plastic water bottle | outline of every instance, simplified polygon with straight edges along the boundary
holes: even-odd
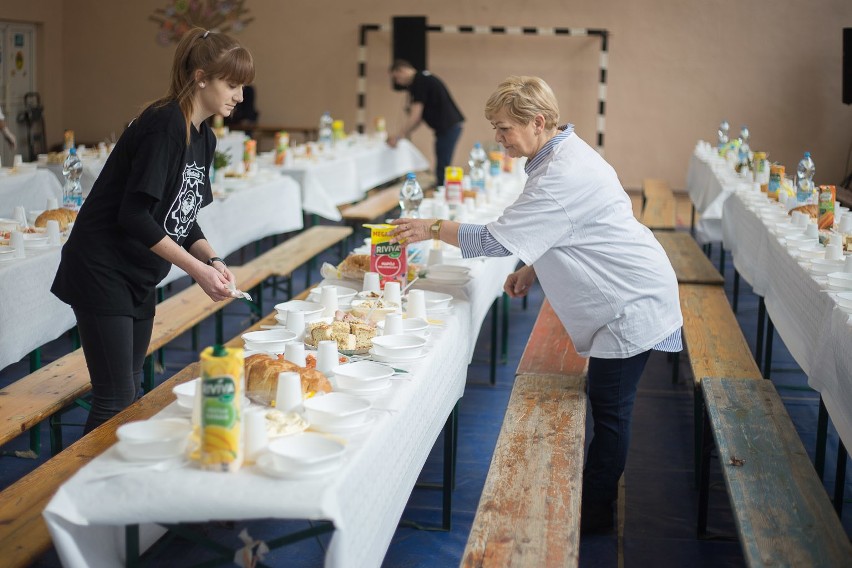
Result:
[[[329,112],[327,111],[322,114],[319,123],[318,142],[328,147],[332,145],[333,133],[332,126],[334,121]]]
[[[814,188],[813,177],[815,173],[815,166],[810,156],[810,152],[805,152],[804,156],[798,165],[797,171],[796,182],[797,204],[799,205],[816,203],[814,192]]]
[[[741,173],[749,170],[752,158],[749,142],[750,134],[747,126],[743,125],[740,132],[740,143],[738,151],[738,156],[737,171]]]
[[[717,132],[718,140],[718,146],[717,146],[720,150],[729,142],[729,138],[728,134],[729,130],[729,124],[727,120],[723,120],[720,124]]]
[[[488,162],[487,154],[478,141],[474,146],[470,153],[468,162],[469,166],[469,173],[471,189],[480,192],[484,192],[486,187],[486,165]]]
[[[414,173],[408,173],[400,191],[400,197],[401,217],[406,218],[420,218],[419,208],[424,196],[422,189],[419,184]]]
[[[83,198],[82,186],[80,180],[82,176],[83,166],[81,161],[76,152],[76,148],[70,147],[68,156],[63,163],[63,175],[65,178],[65,183],[63,189],[63,208],[78,210],[82,204]]]

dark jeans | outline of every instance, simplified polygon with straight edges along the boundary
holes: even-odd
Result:
[[[613,503],[617,498],[618,482],[624,469],[630,441],[630,430],[633,408],[638,384],[651,350],[626,359],[610,359],[590,358],[588,370],[588,394],[594,422],[594,435],[588,451],[583,477],[583,502]]]
[[[454,150],[462,131],[462,124],[461,122],[440,133],[435,133],[436,174],[436,183],[439,187],[444,185],[444,176],[446,167],[452,165],[452,161]]]
[[[144,360],[151,337],[154,318],[138,320],[130,316],[99,315],[74,308],[79,333],[91,380],[93,401],[84,432],[89,432],[134,402],[140,390]]]

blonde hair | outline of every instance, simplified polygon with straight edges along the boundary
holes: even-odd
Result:
[[[505,108],[509,116],[519,123],[527,125],[538,114],[543,114],[545,121],[545,129],[550,130],[557,126],[559,118],[558,104],[555,95],[547,83],[538,77],[526,76],[510,76],[500,83],[485,105],[485,118],[491,120],[501,108]]]
[[[172,102],[178,103],[186,121],[187,145],[190,141],[194,96],[198,87],[195,78],[195,71],[200,69],[203,73],[203,80],[221,79],[241,85],[250,84],[254,78],[254,68],[252,55],[234,39],[223,33],[208,31],[201,28],[193,28],[184,34],[176,49],[173,62],[169,89],[166,95],[153,103],[153,107],[160,107]]]

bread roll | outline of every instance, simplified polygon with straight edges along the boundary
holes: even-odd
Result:
[[[808,204],[795,207],[788,211],[788,215],[792,215],[793,212],[796,211],[804,213],[808,215],[814,219],[817,219],[819,215],[819,210],[817,205],[813,204]]]
[[[331,392],[332,388],[327,378],[321,372],[305,367],[301,367],[282,358],[274,359],[269,356],[261,354],[256,354],[245,359],[246,394],[251,400],[271,407],[277,393],[278,374],[284,372],[298,372],[300,376],[303,396],[307,396],[310,393]]]
[[[77,213],[73,210],[62,208],[56,209],[43,211],[37,218],[35,221],[35,227],[46,227],[49,220],[57,220],[61,231],[67,230],[69,224],[76,220]]]

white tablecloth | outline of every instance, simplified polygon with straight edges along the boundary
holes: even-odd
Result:
[[[723,216],[724,246],[732,252],[735,266],[740,273],[764,299],[767,312],[781,338],[798,364],[808,376],[809,385],[820,393],[841,438],[848,447],[852,443],[852,373],[852,327],[848,322],[849,316],[837,306],[831,294],[825,290],[826,285],[814,279],[800,262],[793,258],[774,231],[777,222],[786,220],[782,207],[750,189],[733,192],[725,203]]]
[[[75,324],[73,311],[49,292],[59,263],[59,248],[37,250],[31,249],[26,259],[0,262],[0,369],[15,362],[34,349],[58,337]],[[200,211],[199,221],[207,237],[219,255],[223,257],[254,241],[267,236],[302,229],[302,219],[299,186],[292,180],[282,176],[261,174],[256,179],[228,181],[215,185],[215,190],[224,192],[222,196]],[[186,274],[175,266],[160,285],[171,282]]]
[[[42,211],[46,209],[48,199],[55,198],[61,205],[62,195],[62,187],[53,175],[45,170],[34,168],[22,173],[11,173],[9,169],[3,168],[0,172],[0,217],[9,218],[13,215],[16,206],[23,206],[28,210]]]
[[[696,224],[696,240],[702,244],[722,241],[722,219],[724,202],[735,188],[742,184],[750,184],[750,180],[740,177],[726,161],[712,148],[704,142],[699,142],[691,157],[687,177],[687,191],[694,206],[700,217]]]
[[[318,154],[312,159],[296,158],[288,166],[274,166],[269,155],[260,160],[261,168],[271,168],[295,179],[302,187],[302,206],[305,211],[335,221],[342,219],[336,206],[361,200],[367,191],[379,185],[393,180],[409,172],[430,168],[429,162],[409,140],[402,140],[395,150],[380,140],[363,138],[329,152]]]

